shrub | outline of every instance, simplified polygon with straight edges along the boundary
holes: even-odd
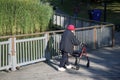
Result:
[[[47,30],[48,25],[53,13],[52,7],[47,3],[44,3],[44,4],[39,0],[0,0],[0,35],[13,34],[19,34],[32,33],[39,32]]]

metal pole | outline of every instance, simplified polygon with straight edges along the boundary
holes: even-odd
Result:
[[[106,17],[107,19],[106,13],[107,8],[106,10],[107,6],[106,0],[104,0],[104,22],[106,22]]]

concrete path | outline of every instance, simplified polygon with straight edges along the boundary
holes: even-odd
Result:
[[[0,71],[0,80],[120,80],[120,47],[115,47],[113,48],[106,48],[98,50],[96,50],[89,52],[90,62],[90,66],[88,69],[86,66],[86,62],[83,57],[83,59],[81,59],[80,68],[79,70],[69,69],[64,72],[59,72],[57,69],[59,62],[58,60],[53,60],[49,62],[41,62],[30,65],[24,66],[20,68],[21,69],[16,71],[10,72]],[[74,58],[72,57],[70,57],[70,61],[72,65],[74,62]]]
[[[118,41],[116,42],[117,44],[117,46],[116,46],[112,48],[112,47],[100,49],[89,52],[90,63],[90,67],[88,69],[86,66],[86,60],[82,59],[81,60],[80,64],[80,68],[79,70],[69,69],[64,72],[61,72],[57,70],[57,68],[59,64],[59,60],[57,59],[52,60],[49,62],[41,62],[25,66],[21,67],[20,66],[20,70],[18,70],[11,72],[0,71],[0,80],[120,80],[120,47],[119,42],[120,44],[119,40],[120,41],[117,37]],[[70,61],[72,65],[74,64],[74,60],[76,60],[72,57],[70,57]],[[118,37],[120,34],[120,33],[118,33]]]

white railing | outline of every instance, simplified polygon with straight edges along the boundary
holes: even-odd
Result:
[[[16,70],[17,65],[18,66],[21,66],[37,62],[46,60],[45,57],[45,48],[47,44],[47,35],[46,35],[42,37],[29,38],[27,39],[18,39],[17,41],[15,37],[10,38],[8,41],[6,41],[0,42],[0,70],[9,69],[11,68],[12,70]]]
[[[48,59],[52,59],[58,57],[59,57],[60,53],[59,49],[59,45],[61,38],[61,34],[62,34],[64,30],[60,30],[58,31],[53,31],[40,33],[30,34],[19,35],[11,36],[0,37],[0,39],[8,38],[8,41],[2,41],[1,39],[0,46],[0,70],[9,69],[10,67],[13,71],[16,70],[17,65],[18,66],[21,66],[37,62],[42,61],[44,61]],[[99,26],[88,27],[82,28],[77,28],[75,33],[76,37],[81,41],[79,42],[85,42],[90,50],[93,49],[94,49],[107,46],[114,46],[114,25],[106,25],[101,26],[101,25]],[[78,49],[81,47],[79,46],[75,48]],[[31,37],[33,38],[30,38]]]
[[[10,57],[9,53],[10,55],[9,48],[10,42],[8,41],[3,41],[5,42],[0,42],[0,70],[7,69],[10,67],[11,67],[9,63],[11,63],[9,61]]]
[[[16,52],[17,62],[17,66],[20,66],[32,63],[45,60],[45,50],[44,50],[46,46],[45,47],[46,43],[46,37],[45,36],[43,37],[39,37],[26,39],[16,40]]]

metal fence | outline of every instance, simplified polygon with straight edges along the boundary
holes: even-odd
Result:
[[[4,69],[8,69],[10,66],[10,62],[9,61],[10,57],[9,53],[10,55],[9,48],[9,41],[3,41],[5,42],[0,42],[0,70]]]
[[[12,70],[16,70],[16,67],[19,66],[25,65],[41,61],[45,60],[45,55],[46,39],[47,41],[46,36],[41,37],[37,37],[24,39],[16,39],[16,37],[14,36],[10,38],[9,39],[8,41],[4,41],[0,42],[0,70],[4,69],[8,69],[11,68]]]
[[[91,27],[86,27],[79,30],[80,29],[76,30],[76,35],[80,41],[87,44],[88,49],[91,49],[89,50],[94,49],[105,47],[108,46],[113,46],[114,44],[114,40],[115,42],[114,37],[114,25],[101,25],[97,26]]]
[[[46,41],[46,37],[44,36],[42,37],[38,37],[25,39],[15,40],[16,44],[15,43],[16,48],[15,46],[16,50],[15,48],[16,52],[16,60],[17,66],[25,65],[28,64],[36,62],[45,60],[45,53]]]
[[[17,66],[21,66],[37,62],[42,61],[48,60],[60,55],[59,46],[59,45],[61,38],[61,34],[62,34],[64,30],[60,30],[58,31],[54,31],[41,33],[33,34],[24,35],[20,35],[1,37],[0,38],[1,39],[7,38],[8,40],[0,42],[0,70],[8,69],[10,68],[15,71]],[[78,39],[82,42],[86,43],[88,47],[89,50],[103,47],[108,46],[113,46],[114,44],[114,25],[110,24],[112,25],[102,25],[90,27],[81,28],[77,28],[75,33]],[[81,47],[79,46],[75,48],[78,49]]]
[[[65,27],[69,24],[71,24],[75,25],[76,28],[87,27],[98,25],[99,25],[103,24],[101,25],[106,24],[110,24],[108,23],[102,22],[91,20],[81,18],[77,17],[75,17],[63,14],[57,13],[55,13],[53,17],[53,24],[56,25],[61,26],[61,28],[67,28]]]

